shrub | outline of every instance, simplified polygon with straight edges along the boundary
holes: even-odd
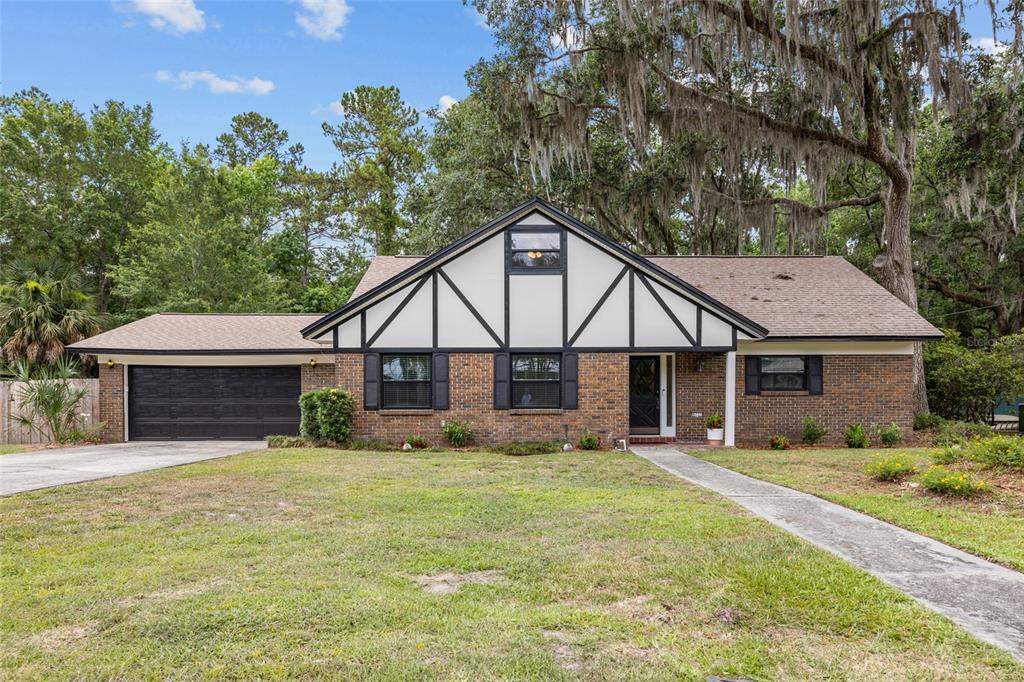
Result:
[[[403,447],[407,445],[414,449],[423,449],[428,447],[428,442],[422,435],[409,435],[403,439],[402,443]]]
[[[724,422],[723,416],[719,413],[714,413],[708,415],[705,419],[705,427],[708,429],[718,429],[723,428]]]
[[[311,446],[310,440],[303,436],[283,435],[268,435],[265,439],[269,448],[284,448],[307,447]]]
[[[876,425],[876,432],[880,441],[884,447],[892,447],[900,444],[903,440],[903,434],[901,429],[897,423],[891,422],[888,426]]]
[[[103,439],[103,432],[106,422],[98,422],[94,424],[71,428],[73,429],[67,434],[67,443],[100,444]]]
[[[772,435],[769,440],[769,447],[774,450],[785,450],[790,449],[790,442],[785,436],[779,435]]]
[[[933,430],[939,428],[946,420],[942,417],[933,413],[915,413],[913,420],[913,430]]]
[[[538,455],[558,453],[562,451],[563,442],[559,440],[552,441],[524,441],[487,445],[481,448],[482,451],[513,456],[521,456]]]
[[[967,498],[985,490],[987,486],[984,482],[976,479],[968,473],[953,471],[941,465],[931,465],[918,477],[918,481],[925,489],[939,494]]]
[[[873,479],[881,481],[897,481],[917,470],[915,458],[906,453],[894,453],[887,455],[878,455],[864,466],[864,472]]]
[[[79,377],[78,363],[62,357],[54,366],[36,369],[24,361],[15,365],[16,379],[20,384],[17,391],[19,413],[13,416],[18,423],[37,432],[42,437],[60,443],[72,442],[76,436],[81,434],[79,406],[88,392],[87,388],[74,386],[71,381]]]
[[[301,394],[299,401],[301,414],[300,429],[301,435],[314,442],[325,441],[341,442],[347,439],[351,431],[351,425],[354,403],[350,394],[346,391],[336,388],[323,388]]]
[[[985,467],[996,468],[1005,468],[1024,472],[1024,437],[998,435],[985,439],[978,439],[962,447],[964,457],[980,464]]]
[[[580,449],[587,450],[596,450],[600,445],[600,437],[592,433],[589,429],[585,429],[581,435],[578,444]]]
[[[808,416],[803,421],[803,427],[802,442],[809,445],[813,445],[822,441],[827,433],[825,429],[815,418]]]
[[[869,438],[863,426],[858,423],[854,423],[847,426],[843,434],[843,438],[847,447],[861,449],[869,446]]]
[[[935,445],[944,446],[963,443],[978,438],[990,437],[993,433],[992,428],[985,424],[974,422],[944,421],[938,429],[933,441]]]
[[[965,458],[962,448],[958,445],[952,445],[941,449],[932,453],[932,460],[937,464],[946,465],[961,461]]]
[[[1024,334],[1003,337],[987,348],[967,347],[956,332],[946,330],[946,339],[924,345],[925,378],[930,406],[933,411],[949,419],[980,421],[988,417],[1001,396],[1018,396],[1024,389],[1024,355],[1020,352],[1024,343]]]
[[[448,442],[454,447],[462,447],[470,443],[473,437],[473,433],[471,423],[467,421],[453,420],[445,420],[442,429],[443,434]]]

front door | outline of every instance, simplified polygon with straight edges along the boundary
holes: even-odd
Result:
[[[656,435],[660,433],[660,374],[659,370],[660,360],[659,356],[630,356],[630,389],[629,418],[630,434],[652,434]]]

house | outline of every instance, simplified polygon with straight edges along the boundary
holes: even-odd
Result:
[[[96,355],[100,366],[100,408],[108,439],[249,438],[297,431],[299,392],[334,385],[350,391],[357,402],[353,436],[393,441],[415,433],[440,444],[444,419],[470,420],[480,441],[574,438],[586,427],[607,440],[615,438],[700,440],[704,437],[704,416],[724,414],[726,443],[764,444],[772,433],[799,436],[803,419],[811,415],[824,424],[835,441],[849,422],[912,424],[913,344],[942,337],[939,331],[841,257],[640,257],[542,200],[533,199],[426,258],[376,257],[349,302],[328,315],[154,315],[74,344],[69,350]]]

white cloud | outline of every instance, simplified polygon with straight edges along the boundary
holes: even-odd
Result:
[[[451,107],[458,103],[458,100],[451,96],[447,95],[444,95],[439,98],[438,102],[439,110],[442,115],[446,113]]]
[[[344,109],[340,100],[335,100],[325,105],[318,105],[311,111],[312,115],[319,116],[331,115],[338,116],[344,116]]]
[[[160,70],[154,75],[157,81],[174,85],[180,89],[191,89],[197,84],[205,84],[210,92],[214,94],[240,94],[267,95],[275,88],[275,84],[271,81],[256,77],[246,78],[239,76],[232,76],[228,78],[223,78],[209,70],[199,71],[184,71],[174,74],[166,70]]]
[[[341,30],[347,22],[348,16],[352,9],[344,0],[300,0],[303,10],[296,14],[296,23],[309,35],[320,40],[338,40],[342,37]]]
[[[1003,53],[1004,51],[1008,49],[1008,45],[991,37],[983,37],[970,40],[971,44],[987,54],[996,55]]]
[[[207,23],[203,11],[198,9],[195,5],[194,0],[131,0],[126,4],[117,3],[114,8],[119,11],[140,13],[149,17],[148,24],[155,29],[164,31],[173,35],[181,35],[191,32],[201,32],[207,28]]]

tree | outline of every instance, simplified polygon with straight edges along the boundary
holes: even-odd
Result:
[[[248,166],[265,157],[273,158],[282,167],[301,165],[304,148],[299,142],[288,146],[290,137],[288,132],[280,127],[275,121],[256,112],[247,112],[234,116],[231,120],[231,129],[217,137],[217,144],[212,153],[213,159],[230,166]]]
[[[269,243],[268,218],[281,208],[276,188],[280,173],[275,160],[265,157],[248,166],[215,166],[207,150],[201,146],[194,149],[183,149],[176,163],[169,165],[155,187],[155,197],[148,209],[146,223],[135,229],[121,247],[121,262],[112,272],[116,285],[114,291],[132,314],[145,314],[170,310],[188,312],[269,312],[287,310],[288,301],[281,278],[274,273],[275,263]]]
[[[54,101],[36,88],[0,98],[0,242],[0,260],[6,262],[42,258],[65,264],[79,273],[86,288],[94,293],[98,311],[107,312],[111,285],[107,272],[118,263],[119,247],[131,229],[141,223],[156,179],[169,156],[152,125],[152,110],[150,105],[131,107],[114,100],[92,110],[88,118],[79,113],[69,101]]]
[[[376,255],[391,255],[399,253],[410,222],[404,203],[423,168],[425,135],[418,125],[419,115],[416,109],[404,103],[396,87],[373,87],[364,85],[342,95],[341,102],[345,118],[339,125],[323,124],[323,129],[343,158],[335,169],[347,192],[349,201],[345,209],[351,215],[354,231],[369,243]]]
[[[948,331],[945,340],[928,344],[925,354],[926,377],[935,413],[947,418],[970,421],[988,421],[1001,398],[1011,398],[1024,394],[1024,334],[1004,337],[987,348],[966,347],[956,332]]]
[[[20,385],[18,390],[19,412],[15,417],[23,425],[38,432],[45,438],[52,438],[54,442],[63,443],[78,439],[79,405],[90,390],[85,386],[75,387],[70,381],[80,376],[77,363],[65,356],[52,365],[34,369],[29,362],[21,361],[14,365],[16,379]]]
[[[573,3],[565,1],[519,3],[479,0],[475,3],[496,31],[502,51],[491,66],[509,75],[494,102],[505,119],[530,148],[532,164],[546,177],[557,162],[586,169],[592,156],[588,122],[598,116],[614,122],[640,156],[649,156],[654,143],[691,142],[687,154],[690,213],[698,221],[703,217],[707,167],[721,168],[734,184],[762,157],[785,187],[806,178],[816,203],[808,207],[785,197],[753,198],[762,237],[774,228],[775,215],[762,206],[786,205],[797,232],[821,227],[824,210],[839,207],[826,202],[827,180],[855,160],[878,167],[887,182],[882,197],[855,197],[843,205],[884,200],[885,210],[874,268],[882,285],[912,308],[918,305],[911,255],[910,212],[914,178],[916,110],[929,97],[935,107],[948,102],[955,110],[970,98],[959,57],[966,42],[954,9],[939,9],[931,0],[850,2],[783,0],[698,0]],[[719,202],[715,192],[706,195],[718,209],[737,205],[737,231],[746,229],[748,197],[732,195]],[[927,406],[920,352],[916,353],[915,400],[922,412]],[[676,205],[662,196],[651,211]]]
[[[100,318],[95,312],[92,298],[82,291],[80,283],[74,273],[56,273],[53,269],[14,265],[8,267],[0,288],[0,358],[12,363],[23,362],[32,365],[52,365],[64,355],[65,346],[98,333],[101,329]]]

